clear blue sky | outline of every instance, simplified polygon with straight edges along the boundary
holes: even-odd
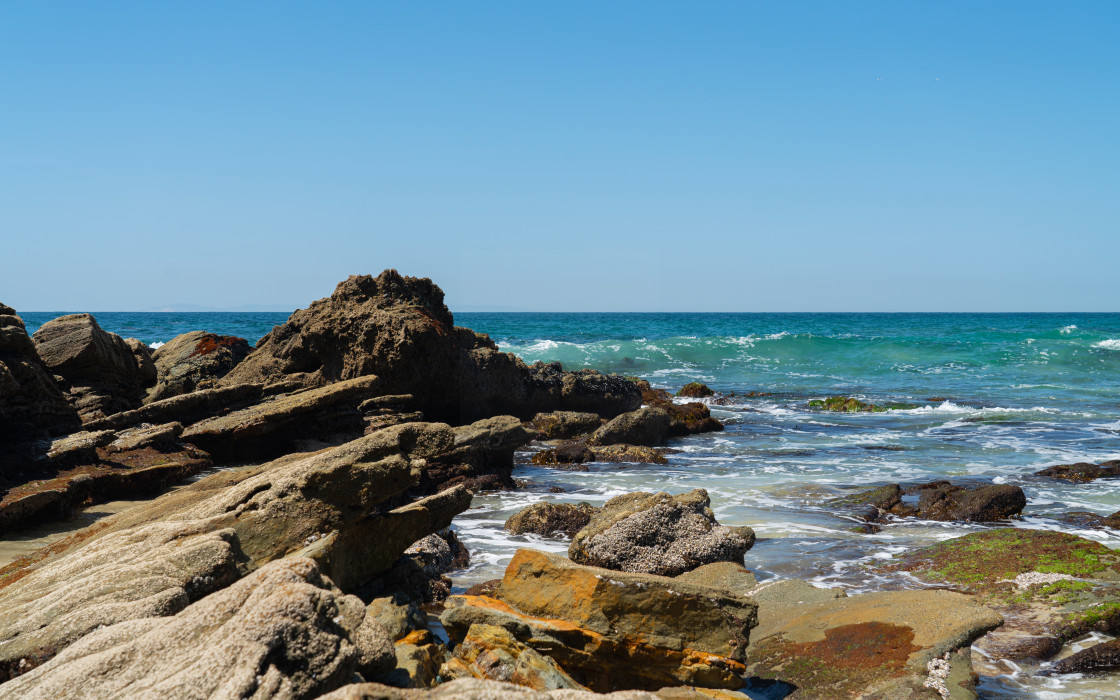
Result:
[[[1120,2],[459,2],[4,2],[0,14],[0,300],[21,310],[133,310],[173,304],[305,306],[349,274],[393,268],[440,283],[452,307],[505,306],[531,310],[795,311],[800,310],[1120,310]]]

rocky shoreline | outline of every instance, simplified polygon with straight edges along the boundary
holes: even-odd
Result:
[[[245,339],[200,332],[183,334],[156,350],[103,330],[89,313],[59,317],[29,336],[14,309],[0,305],[0,534],[63,518],[82,505],[129,497],[155,497],[0,568],[0,697],[223,697],[374,698],[577,697],[606,692],[629,698],[976,698],[973,648],[1008,659],[1048,659],[1080,634],[1120,632],[1120,554],[1073,535],[1009,528],[992,529],[898,556],[883,567],[908,574],[927,588],[851,595],[792,579],[759,581],[744,567],[757,537],[751,529],[717,523],[707,492],[625,494],[600,507],[538,504],[509,519],[508,529],[570,540],[567,557],[526,548],[518,551],[500,579],[453,596],[447,575],[471,556],[448,527],[480,491],[515,488],[514,451],[534,443],[534,464],[577,470],[589,462],[663,462],[670,438],[723,429],[707,406],[721,399],[703,384],[690,383],[675,397],[640,380],[540,363],[529,366],[481,334],[456,326],[437,285],[388,270],[376,277],[354,276],[249,347]],[[828,505],[870,533],[902,518],[1005,524],[1027,505],[1021,488],[941,483],[893,484],[838,499]],[[1108,673],[1120,668],[1114,641],[1059,660],[1052,673]],[[1052,466],[1040,476],[1083,482],[1120,475],[1115,463]],[[889,410],[840,396],[813,407],[823,411],[868,412]],[[1118,527],[1120,512],[1090,526]]]

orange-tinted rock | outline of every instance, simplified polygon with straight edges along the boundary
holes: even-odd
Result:
[[[756,620],[755,604],[745,597],[722,590],[657,576],[628,574],[577,565],[560,556],[523,548],[513,557],[495,597],[452,596],[442,620],[453,639],[463,639],[475,623],[504,628],[517,642],[548,656],[577,682],[601,693],[621,689],[656,689],[674,684],[735,689],[742,685],[743,659],[750,632]]]

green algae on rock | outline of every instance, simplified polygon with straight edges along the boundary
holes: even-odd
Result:
[[[820,400],[810,400],[808,403],[809,408],[832,412],[854,413],[867,412],[884,412],[888,409],[874,404],[864,402],[856,398],[839,396],[835,396]]]

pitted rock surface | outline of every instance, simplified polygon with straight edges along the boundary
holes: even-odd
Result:
[[[156,350],[152,358],[157,377],[155,384],[148,392],[144,402],[150,402],[191,392],[200,389],[212,388],[241,361],[248,355],[251,349],[247,340],[233,336],[220,335],[198,331],[193,331],[175,337]]]
[[[188,606],[173,617],[137,619],[112,625],[92,632],[43,665],[0,686],[0,698],[82,698],[107,697],[162,698],[193,697],[249,698],[271,697],[312,698],[348,683],[358,666],[362,654],[355,642],[364,616],[364,605],[356,597],[341,595],[309,559],[291,558],[274,562],[226,588]]]
[[[675,576],[709,563],[724,561],[742,564],[744,555],[754,543],[755,537],[752,529],[744,527],[731,528],[719,525],[710,508],[710,501],[706,490],[699,489],[677,496],[661,493],[636,492],[611,499],[574,538],[569,550],[570,559],[579,563],[627,572]]]

